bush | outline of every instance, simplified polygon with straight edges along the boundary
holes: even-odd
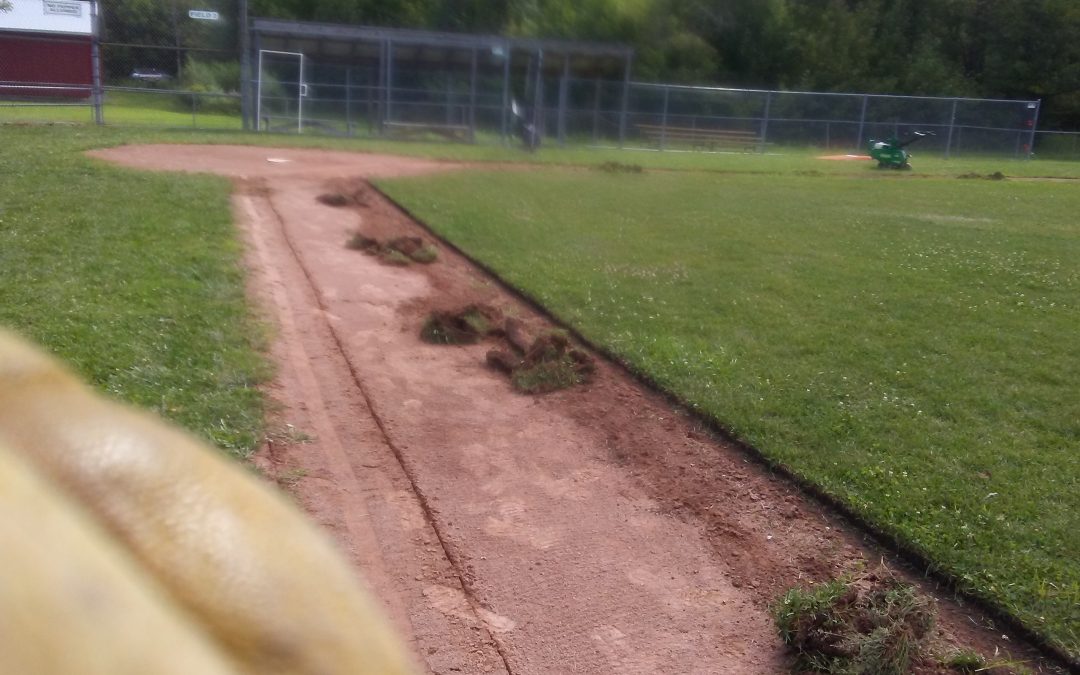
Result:
[[[198,111],[236,114],[240,112],[241,103],[239,97],[241,81],[240,67],[238,62],[224,61],[201,61],[189,54],[181,80],[182,88],[187,92],[179,96],[182,105],[187,109],[193,108]]]

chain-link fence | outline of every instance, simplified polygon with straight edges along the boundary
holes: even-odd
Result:
[[[934,152],[947,156],[990,154],[1027,157],[1034,144],[1040,102],[1030,101],[750,90],[643,83],[632,83],[623,144],[660,149],[775,151],[796,148],[812,148],[827,151],[861,151],[871,139],[906,138],[916,131],[931,132],[920,144],[920,152]],[[591,123],[585,110],[574,110],[575,120],[595,129],[602,127],[601,119],[613,120],[613,110],[602,111],[594,104]]]
[[[241,128],[241,102],[240,41],[243,23],[240,5],[234,0],[161,0],[154,2],[134,2],[130,0],[102,0],[101,53],[104,90],[104,116],[107,123],[159,126],[193,126],[205,128]]]
[[[528,47],[499,38],[360,28],[380,39],[323,41],[304,38],[259,45],[260,34],[246,31],[245,0],[100,0],[12,0],[21,19],[47,11],[84,13],[85,34],[11,31],[0,17],[0,118],[94,120],[94,113],[107,124],[239,129],[352,136],[432,136],[471,142],[509,142],[525,128],[543,143],[627,147],[671,151],[728,152],[780,152],[803,149],[861,154],[870,139],[903,138],[916,131],[933,133],[920,142],[919,151],[948,157],[981,154],[1080,158],[1077,134],[1037,132],[1039,102],[1000,100],[752,90],[632,82],[620,64],[618,51],[583,43],[558,43],[561,54],[538,42]],[[590,66],[589,57],[614,57],[604,68]],[[320,26],[329,35],[349,33],[345,28]]]
[[[1070,160],[1080,160],[1080,132],[1058,131],[1046,131],[1038,131],[1036,135],[1035,148],[1036,155],[1040,158]]]
[[[242,128],[240,59],[243,37],[241,13],[242,0],[11,0],[11,10],[0,12],[0,121],[97,121],[111,124],[165,127]]]

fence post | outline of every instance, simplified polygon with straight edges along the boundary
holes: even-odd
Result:
[[[501,132],[505,143],[509,143],[508,114],[510,106],[510,71],[511,51],[508,44],[504,44],[502,48],[504,56],[503,73],[502,109],[501,116]]]
[[[569,69],[569,55],[564,55],[562,76],[560,80],[557,127],[558,137],[558,141],[560,145],[565,145],[566,139],[566,112],[568,91]]]
[[[867,108],[869,95],[864,94],[862,98],[861,112],[859,122],[857,142],[857,150],[861,150],[865,147],[864,132]]]
[[[386,41],[386,60],[385,58],[386,71],[385,92],[384,125],[392,121],[392,100],[393,78],[393,40],[388,38]]]
[[[248,20],[248,5],[247,0],[240,0],[238,18],[240,53],[241,85],[241,107],[242,129],[246,131],[251,130],[251,83],[250,38]]]
[[[621,106],[619,128],[619,147],[623,148],[625,144],[625,139],[627,128],[627,120],[630,84],[632,57],[627,54],[624,72],[622,103]]]
[[[950,118],[945,151],[945,158],[949,159],[951,155],[951,148],[954,131],[957,106],[957,99],[953,98],[952,102]]]
[[[593,144],[596,145],[599,141],[598,137],[599,127],[599,115],[601,95],[601,80],[598,76],[595,80],[595,86],[593,112],[593,130],[592,128]]]
[[[664,86],[663,91],[663,98],[661,122],[660,149],[662,151],[666,149],[666,134],[668,117],[669,103],[669,87]]]
[[[766,96],[764,113],[760,128],[759,153],[763,154],[765,153],[767,138],[772,96],[773,92],[769,91]]]
[[[1031,159],[1034,152],[1034,146],[1039,115],[1041,107],[1041,98],[1033,103],[1034,111],[1031,120],[1031,128],[1028,148],[1027,159]],[[1030,109],[1032,104],[1028,104]]]
[[[475,143],[475,129],[476,125],[475,116],[476,107],[477,87],[478,57],[477,50],[474,46],[471,53],[470,84],[469,111],[468,115],[469,137],[469,143]]]
[[[353,126],[351,115],[351,66],[346,66],[345,73],[345,115],[346,133],[349,137],[354,135]]]
[[[544,54],[543,49],[538,49],[536,53],[534,79],[533,111],[532,112],[534,132],[534,147],[538,146],[545,134],[544,88],[543,75],[543,64]]]
[[[100,20],[99,5],[96,0],[91,6],[91,28],[92,36],[91,40],[92,80],[91,100],[95,124],[104,125],[103,106],[103,91],[101,69],[100,38]]]

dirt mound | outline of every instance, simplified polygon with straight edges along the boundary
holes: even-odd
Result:
[[[454,311],[436,311],[430,314],[422,327],[420,335],[423,341],[434,344],[473,344],[489,336],[501,332],[499,327],[502,322],[502,312],[498,309],[484,304],[471,304]]]
[[[438,251],[434,245],[426,243],[419,237],[398,237],[383,243],[372,237],[367,236],[361,233],[355,233],[346,243],[347,248],[362,251],[367,254],[379,256],[382,261],[389,264],[406,266],[412,262],[424,264],[430,264],[438,258]]]
[[[971,172],[958,175],[958,178],[963,179],[972,179],[995,180],[995,181],[1006,180],[1006,175],[999,171],[988,174],[982,174],[975,172]]]
[[[519,320],[511,318],[506,321],[503,332],[514,352],[498,349],[489,350],[486,359],[490,366],[509,375],[513,386],[520,392],[534,394],[551,392],[587,382],[595,370],[595,363],[589,355],[578,349],[572,347],[566,334],[560,331],[548,331],[531,340],[523,324]]]

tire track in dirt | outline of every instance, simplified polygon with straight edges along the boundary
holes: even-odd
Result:
[[[315,431],[314,439],[290,443],[288,439],[271,440],[259,464],[278,477],[293,475],[301,478],[283,480],[315,518],[336,533],[376,596],[381,600],[402,635],[407,637],[418,659],[432,672],[508,672],[482,619],[467,603],[462,611],[447,611],[464,603],[464,594],[456,568],[429,545],[438,538],[410,484],[405,490],[394,486],[395,481],[382,474],[401,467],[371,413],[362,391],[358,389],[352,402],[342,400],[350,385],[347,358],[337,347],[328,314],[310,311],[317,300],[313,289],[296,283],[303,272],[297,259],[289,285],[282,278],[289,266],[281,251],[272,254],[273,244],[288,246],[280,229],[281,241],[271,243],[274,233],[265,227],[250,227],[246,230],[262,281],[279,333],[275,351],[282,368],[275,400],[287,410],[289,419],[308,421],[292,428]],[[244,190],[234,199],[242,213],[241,223],[273,222],[277,217],[264,190]],[[427,559],[421,567],[440,569],[433,579],[419,575],[393,579],[390,570],[399,568],[404,558]],[[347,450],[339,430],[343,420],[330,417],[335,406],[339,416],[346,415],[353,434],[363,432],[366,449],[359,453],[355,437]],[[412,550],[384,551],[388,544],[418,530],[427,530]],[[373,509],[383,509],[384,531],[377,534]],[[334,389],[333,400],[327,402],[322,393],[329,387]],[[414,606],[420,598],[429,605],[427,612]],[[401,591],[402,582],[415,586],[410,593]],[[323,362],[322,372],[315,373],[315,360]],[[461,626],[446,625],[448,616]],[[314,482],[300,485],[310,474]],[[357,462],[365,478],[359,478]],[[377,504],[386,497],[388,504]]]
[[[478,604],[470,591],[468,580],[462,575],[460,561],[455,560],[453,552],[446,543],[425,497],[401,452],[394,444],[375,408],[373,401],[332,323],[328,323],[329,333],[336,347],[337,355],[343,359],[354,386],[363,398],[371,419],[377,428],[380,439],[392,453],[407,480],[428,527],[437,539],[444,555],[456,573],[461,590],[444,586],[426,587],[423,594],[443,611],[465,620],[486,624],[489,632],[501,632],[506,630],[507,622]],[[288,232],[286,222],[275,207],[272,194],[268,191],[263,198],[278,226],[281,236],[306,279],[318,309],[326,316],[331,316],[324,297],[319,294],[316,284]],[[355,474],[344,465],[344,454],[339,442],[328,444],[335,463],[342,467],[336,474],[339,479],[350,484],[360,484]],[[317,395],[317,386],[312,376],[302,383],[306,394]],[[511,671],[497,640],[489,640],[499,655],[507,672]],[[327,420],[317,420],[316,425],[333,433],[333,429]],[[467,611],[462,611],[460,600],[463,595]],[[362,543],[374,544],[373,539]],[[262,263],[269,264],[271,260],[265,259]],[[302,353],[293,356],[303,357]]]

